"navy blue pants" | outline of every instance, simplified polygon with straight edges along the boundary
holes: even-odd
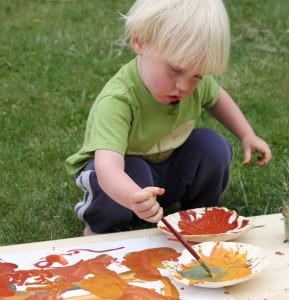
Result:
[[[166,208],[178,201],[182,210],[201,207],[217,206],[224,191],[229,181],[229,174],[233,153],[231,145],[224,137],[212,130],[203,128],[194,129],[185,143],[174,151],[172,155],[165,161],[160,163],[149,163],[140,157],[129,155],[125,156],[125,171],[140,187],[155,186],[165,188],[165,194],[156,198],[162,207]],[[99,186],[94,168],[94,163],[92,158],[81,172],[76,181],[78,186],[82,188],[84,193],[83,199],[76,205],[75,210],[78,217],[88,227],[93,231],[99,233],[106,231],[117,225],[131,221],[134,216],[133,212],[119,204],[106,195]]]

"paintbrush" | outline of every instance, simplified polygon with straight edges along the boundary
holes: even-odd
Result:
[[[188,242],[183,239],[181,235],[177,232],[167,220],[163,217],[161,220],[175,237],[180,241],[183,245],[193,256],[197,261],[207,272],[212,278],[213,276],[209,268],[198,254],[189,244]]]

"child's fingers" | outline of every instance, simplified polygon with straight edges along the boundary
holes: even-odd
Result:
[[[251,160],[251,150],[247,148],[248,149],[244,149],[244,157],[243,164],[249,164]]]
[[[141,191],[137,193],[132,196],[132,202],[134,202],[135,203],[144,201],[150,198],[156,198],[156,196],[161,195],[165,192],[165,189],[157,187],[146,187]]]
[[[154,206],[158,206],[159,208],[159,204],[155,197],[150,197],[143,200],[141,200],[135,201],[132,205],[132,209],[137,212],[148,212],[148,214],[152,215],[154,212],[150,213],[149,210],[153,210],[153,209]],[[155,212],[156,214],[156,209],[154,209],[155,210],[154,214]]]
[[[150,204],[147,209],[143,209],[142,203],[137,207],[136,207],[135,211],[139,217],[145,220],[157,214],[160,208],[160,206],[158,202],[157,201],[151,202],[153,201],[148,200],[149,204]]]
[[[152,216],[145,219],[144,220],[151,223],[156,223],[161,220],[161,219],[163,216],[163,208],[161,207],[160,206],[156,214]]]
[[[146,221],[154,223],[159,221],[160,219],[163,215],[163,210],[160,206],[159,202],[157,200],[157,196],[162,194],[166,191],[162,188],[156,187],[148,187],[143,189],[143,190],[139,192],[134,194],[131,199],[131,203],[132,207],[131,207],[135,214],[140,218]]]
[[[157,192],[154,194],[159,195],[163,195],[165,193],[165,189],[163,188],[157,188]]]
[[[258,157],[257,158],[256,162],[255,163],[260,166],[262,166],[266,165],[270,162],[272,158],[272,154],[270,150],[264,153],[262,153],[262,155]]]
[[[263,164],[266,165],[271,161],[272,157],[272,153],[269,147],[269,145],[267,150],[266,148],[266,150],[263,154]]]
[[[151,192],[147,192],[143,190],[141,191],[136,193],[132,195],[131,199],[132,203],[137,203],[142,202],[150,198],[153,198],[154,197],[152,193]]]
[[[164,194],[165,190],[164,188],[156,187],[147,187],[142,190],[145,191],[152,193],[153,196],[156,196]]]

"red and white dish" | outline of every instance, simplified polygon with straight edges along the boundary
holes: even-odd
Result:
[[[190,266],[191,262],[195,261],[191,254],[185,249],[182,254],[178,259],[178,261],[164,261],[163,264],[167,270],[171,273],[174,281],[186,285],[190,285],[207,288],[218,288],[237,284],[249,280],[268,267],[270,263],[270,256],[265,251],[258,247],[251,245],[242,243],[230,242],[204,242],[206,243],[201,243],[192,247],[203,259],[205,264],[207,260],[203,257],[209,256],[214,251],[216,251],[216,257],[220,255],[220,262],[222,259],[222,254],[218,253],[218,247],[228,250],[228,253],[236,254],[239,258],[239,254],[245,254],[245,258],[246,262],[243,268],[250,269],[251,273],[242,277],[223,281],[218,279],[217,274],[214,280],[214,270],[211,266],[207,265],[212,273],[213,277],[206,275],[201,279],[195,280],[194,275],[184,276],[182,272],[185,268],[185,266]]]
[[[229,210],[224,207],[209,207],[207,208],[200,208],[183,211],[168,215],[165,218],[172,226],[185,240],[195,242],[220,241],[228,241],[236,239],[250,230],[254,224],[254,218],[247,218],[239,215],[233,210]],[[172,235],[168,228],[160,220],[157,225],[161,231],[167,234]]]

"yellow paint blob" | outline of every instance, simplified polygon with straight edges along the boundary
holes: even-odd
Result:
[[[227,249],[223,247],[223,245],[218,242],[213,248],[210,254],[207,256],[203,254],[201,256],[203,260],[212,272],[213,276],[211,278],[208,274],[198,262],[194,261],[189,263],[185,265],[178,271],[179,279],[186,278],[190,280],[189,283],[191,285],[202,282],[223,282],[246,277],[252,274],[252,271],[247,261],[247,252],[240,253],[239,249]]]

